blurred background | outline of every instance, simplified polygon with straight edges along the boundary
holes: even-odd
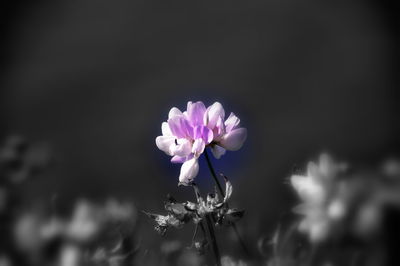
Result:
[[[166,120],[169,109],[174,106],[184,109],[187,101],[221,102],[228,113],[232,111],[241,118],[243,127],[248,128],[248,140],[241,150],[213,161],[216,169],[230,177],[234,187],[233,203],[247,211],[243,224],[250,220],[258,225],[256,234],[270,234],[279,219],[293,206],[294,196],[286,181],[293,171],[321,151],[329,151],[341,159],[378,165],[384,158],[399,155],[399,59],[398,10],[388,1],[291,1],[172,1],[84,0],[22,1],[4,1],[1,10],[2,43],[1,56],[0,136],[2,140],[11,135],[19,135],[31,141],[43,143],[50,147],[53,160],[50,168],[39,178],[23,187],[23,200],[27,202],[44,201],[56,198],[59,206],[67,205],[78,198],[101,199],[111,196],[134,201],[138,210],[162,210],[165,194],[170,193],[180,200],[193,199],[191,190],[176,187],[180,166],[171,165],[168,157],[155,146],[155,137],[161,134],[161,122]],[[205,191],[212,187],[211,178],[202,161],[198,180]],[[146,236],[145,246],[160,238],[152,230],[152,224],[143,223],[141,227]],[[179,237],[180,233],[172,233],[169,237]]]

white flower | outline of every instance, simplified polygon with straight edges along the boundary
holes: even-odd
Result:
[[[335,163],[330,156],[326,154],[320,155],[318,164],[312,162],[308,163],[306,176],[297,175],[293,175],[290,180],[293,187],[303,203],[295,208],[295,212],[304,216],[299,226],[299,230],[308,234],[311,241],[316,242],[324,240],[329,234],[332,229],[333,224],[341,221],[344,217],[347,211],[347,207],[344,201],[334,198],[338,184],[337,176],[346,169],[346,165]]]

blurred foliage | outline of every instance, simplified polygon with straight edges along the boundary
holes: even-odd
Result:
[[[100,201],[79,198],[72,202],[74,208],[62,215],[45,204],[28,205],[19,200],[19,187],[35,181],[51,162],[50,150],[46,145],[29,143],[21,137],[10,137],[0,147],[0,266],[51,266],[90,266],[94,265],[115,266],[140,265],[212,265],[211,249],[207,235],[199,229],[202,219],[207,215],[211,215],[213,223],[222,225],[234,222],[228,217],[232,210],[226,203],[232,194],[232,184],[226,179],[225,198],[220,198],[216,192],[202,197],[196,185],[192,184],[197,196],[197,202],[178,203],[171,195],[165,203],[166,215],[145,213],[153,219],[164,234],[168,227],[179,227],[192,220],[196,226],[191,245],[172,238],[160,238],[155,248],[143,245],[140,239],[147,237],[140,231],[138,211],[133,201],[121,201],[111,197]],[[397,265],[399,236],[395,230],[400,220],[400,161],[395,158],[388,159],[379,166],[355,165],[338,162],[325,153],[314,162],[309,162],[303,171],[297,171],[290,179],[294,191],[299,197],[300,203],[286,219],[278,222],[276,230],[270,235],[260,235],[256,238],[246,234],[249,228],[240,228],[250,248],[250,256],[237,252],[231,252],[231,247],[239,245],[237,241],[227,241],[225,236],[220,238],[219,245],[222,251],[221,264],[225,266],[248,266],[255,265],[278,266],[302,266],[327,265],[350,266]],[[264,212],[262,203],[257,205],[260,215]],[[247,226],[255,225],[255,221],[249,220]],[[177,222],[171,224],[169,218]],[[216,226],[217,230],[227,232]]]

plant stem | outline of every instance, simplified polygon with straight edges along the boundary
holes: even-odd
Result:
[[[247,256],[249,256],[249,252],[246,245],[245,244],[237,228],[235,223],[232,223],[231,225],[237,237],[239,242]]]
[[[214,169],[212,165],[208,154],[207,149],[204,149],[205,159],[206,157],[207,164],[217,186],[223,198],[225,196],[221,185],[218,180],[217,176]]]
[[[206,240],[207,238],[206,231],[204,226],[202,222],[202,221],[199,222],[200,226],[201,230],[202,230],[203,236]]]
[[[211,244],[215,258],[217,266],[221,266],[221,260],[219,250],[217,243],[213,226],[209,215],[207,215],[205,216],[209,234],[210,236]],[[199,198],[200,194],[199,190],[197,189],[195,183],[194,186],[193,186],[197,201],[199,202]],[[201,228],[203,232],[204,233],[205,233],[205,229],[201,221],[200,223]]]
[[[221,260],[219,251],[215,235],[214,228],[209,215],[207,215],[205,216],[211,240],[211,243],[215,257],[216,263],[216,265],[221,266]]]
[[[192,242],[191,246],[194,246],[195,241],[198,230],[199,224],[197,224],[196,223],[195,228],[192,238]]]
[[[209,157],[207,149],[205,149],[204,152],[207,163],[208,166],[212,176],[217,186],[222,197],[225,197],[225,194],[220,183],[218,179],[215,171],[211,163],[211,161]],[[246,254],[247,255],[249,255],[249,252],[243,240],[240,235],[235,223],[231,223],[232,227],[242,248]],[[229,209],[228,204],[228,203],[226,203],[226,204]]]

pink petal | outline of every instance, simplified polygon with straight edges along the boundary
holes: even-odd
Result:
[[[172,163],[183,163],[185,162],[187,157],[183,157],[176,155],[172,157],[171,160]]]
[[[179,182],[183,184],[188,184],[197,176],[199,169],[199,165],[196,157],[191,159],[183,163],[181,169],[179,178]]]
[[[219,143],[219,145],[228,150],[235,151],[241,148],[243,144],[247,137],[247,130],[244,128],[237,128],[228,133],[224,135]]]
[[[214,104],[207,108],[207,109],[204,115],[204,124],[208,126],[211,129],[213,129],[217,123],[219,118],[220,118],[223,120],[224,120],[225,114],[225,112],[222,105],[218,102],[215,102]]]
[[[168,116],[169,119],[175,116],[181,116],[183,115],[181,111],[178,108],[174,107],[170,109]]]
[[[196,154],[194,155],[198,157],[199,157],[201,153],[203,153],[205,147],[205,143],[203,139],[199,138],[195,140],[192,147],[192,153]]]
[[[194,128],[194,132],[193,137],[195,139],[201,138],[204,140],[205,144],[208,144],[212,142],[213,138],[213,133],[208,127],[204,126],[200,125],[202,126],[197,126]]]
[[[187,116],[190,122],[193,126],[202,125],[203,125],[203,119],[206,109],[204,105],[201,101],[195,102],[197,103],[188,102],[187,107]]]
[[[212,153],[216,159],[218,159],[227,152],[226,151],[224,148],[223,148],[217,145],[213,145],[211,148]]]
[[[213,129],[213,134],[214,139],[213,140],[217,142],[220,141],[221,137],[225,134],[225,126],[222,118],[220,117],[219,117],[215,126]]]
[[[177,137],[178,138],[185,138],[192,137],[193,135],[193,129],[183,115],[179,116],[174,116],[169,119],[168,120],[168,124],[173,135]]]
[[[207,144],[211,143],[213,141],[214,135],[212,131],[206,127],[205,126],[203,133],[203,139],[206,143]]]
[[[184,157],[188,156],[191,152],[191,143],[189,140],[185,139],[179,139],[173,144],[175,144],[171,149],[173,155],[177,155],[183,157]]]
[[[161,128],[162,134],[165,136],[172,136],[172,133],[169,126],[167,122],[163,122]]]
[[[240,120],[235,114],[231,112],[229,117],[228,118],[224,123],[226,127],[226,132],[230,132],[231,131],[237,127],[239,126]]]
[[[167,154],[171,156],[173,155],[172,150],[172,149],[175,145],[175,137],[171,136],[158,136],[156,139],[156,144],[159,149],[163,151]]]

